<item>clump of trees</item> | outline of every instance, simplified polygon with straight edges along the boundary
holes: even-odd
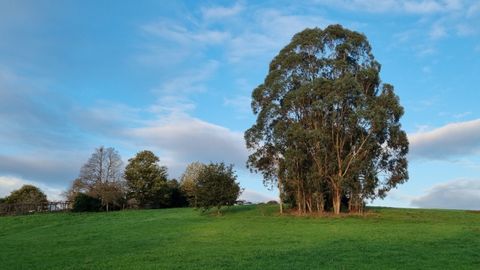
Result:
[[[11,214],[13,213],[18,214],[22,214],[31,213],[39,211],[43,211],[48,209],[48,204],[47,197],[39,188],[32,185],[24,185],[17,190],[12,191],[9,196],[4,198],[0,198],[0,215]]]
[[[160,160],[153,152],[146,150],[138,152],[134,157],[129,160],[124,170],[120,156],[114,148],[106,148],[102,146],[96,149],[87,162],[81,169],[78,178],[74,180],[71,187],[65,194],[68,200],[73,202],[73,211],[95,211],[127,208],[159,208],[192,206],[207,209],[215,206],[219,210],[222,205],[232,205],[239,196],[240,191],[232,165],[227,166],[223,163],[205,165],[196,161],[189,165],[182,177],[180,183],[175,179],[168,180],[167,167],[159,165]]]
[[[340,213],[343,199],[351,212],[361,212],[366,200],[385,197],[387,191],[408,180],[407,163],[408,141],[399,121],[404,112],[392,85],[382,83],[380,79],[380,65],[373,56],[369,42],[364,35],[344,28],[339,25],[332,25],[324,29],[307,29],[295,35],[289,44],[272,60],[265,81],[252,92],[252,109],[257,118],[255,124],[245,132],[246,145],[252,152],[246,165],[253,171],[262,172],[265,185],[277,186],[280,193],[280,200],[291,204],[301,213],[322,212],[331,208],[336,215]]]
[[[10,195],[2,199],[1,199],[0,203],[15,204],[27,204],[38,205],[47,203],[47,197],[39,188],[32,185],[23,185],[20,189],[12,191]]]

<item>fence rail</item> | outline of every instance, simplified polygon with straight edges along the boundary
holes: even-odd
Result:
[[[53,202],[41,203],[20,203],[10,204],[6,203],[0,204],[0,215],[22,215],[35,213],[52,212],[57,212],[70,211],[72,205],[70,201],[51,201]]]

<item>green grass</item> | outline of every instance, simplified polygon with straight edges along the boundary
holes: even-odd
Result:
[[[220,269],[316,269],[320,268],[337,269],[480,269],[480,213],[463,211],[373,208],[368,216],[328,217],[308,217],[278,216],[274,206],[243,206],[229,209],[222,216],[202,215],[193,209],[176,209],[129,211],[105,213],[73,213],[45,214],[11,217],[0,217],[0,269]]]

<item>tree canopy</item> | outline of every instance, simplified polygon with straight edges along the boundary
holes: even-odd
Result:
[[[106,209],[108,211],[110,206],[114,206],[119,207],[121,202],[124,198],[124,181],[122,175],[122,161],[120,156],[116,150],[110,147],[108,148],[101,146],[94,151],[89,159],[82,167],[78,178],[72,183],[72,187],[66,193],[68,198],[74,200],[79,193],[84,193],[94,198],[98,198]]]
[[[263,173],[265,184],[278,184],[282,200],[290,199],[301,213],[326,210],[326,200],[331,199],[334,213],[339,214],[342,197],[347,198],[350,211],[361,211],[365,200],[385,196],[386,192],[408,179],[407,164],[408,142],[406,134],[401,128],[400,119],[404,112],[392,85],[380,83],[380,65],[373,56],[369,42],[364,35],[344,28],[339,25],[332,25],[323,30],[319,28],[307,29],[295,35],[287,46],[272,60],[265,81],[252,92],[252,110],[257,116],[256,123],[245,132],[246,145],[252,152],[247,162],[249,169]]]
[[[162,204],[166,204],[164,196],[168,196],[167,191],[169,188],[167,185],[167,171],[166,167],[158,165],[159,159],[153,152],[146,150],[138,152],[134,158],[129,159],[129,162],[125,169],[125,173],[124,173],[128,191],[128,197],[136,199],[141,207],[158,207]]]
[[[16,203],[25,204],[36,204],[47,203],[47,197],[38,187],[31,185],[24,185],[19,189],[11,192],[9,196],[5,198],[5,202],[7,203],[18,204]]]
[[[221,207],[233,205],[236,201],[241,192],[239,184],[236,181],[237,178],[233,169],[233,165],[226,165],[223,163],[211,163],[206,165],[201,169],[195,189],[197,198],[197,205],[205,210],[213,207],[217,207],[217,213],[219,213]]]

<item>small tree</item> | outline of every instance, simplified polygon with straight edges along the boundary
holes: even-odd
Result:
[[[105,182],[96,184],[94,189],[89,193],[97,198],[101,198],[102,205],[106,207],[107,213],[110,209],[110,206],[117,210],[126,202],[124,188],[120,182]]]
[[[165,206],[168,202],[164,199],[168,192],[167,181],[167,168],[158,164],[159,158],[151,151],[144,150],[136,154],[134,158],[129,159],[129,163],[126,167],[124,175],[126,182],[129,198],[134,198],[141,207],[156,207]]]
[[[15,204],[13,203],[28,204],[38,204],[47,203],[47,197],[39,188],[32,185],[23,185],[20,189],[13,191],[9,196],[5,198],[5,202]]]
[[[217,214],[220,214],[220,208],[225,205],[229,206],[235,203],[241,192],[239,184],[236,181],[237,177],[233,169],[233,165],[225,165],[223,162],[218,164],[212,163],[206,166],[200,171],[198,180],[195,188],[196,192],[198,206],[206,210],[212,207],[217,207]]]
[[[205,166],[205,164],[198,162],[194,162],[189,164],[186,169],[181,178],[180,186],[183,192],[186,196],[190,206],[197,207],[197,200],[196,187],[199,177],[200,173]]]
[[[116,150],[110,147],[108,149],[102,146],[97,148],[88,160],[82,167],[78,178],[72,183],[72,187],[65,193],[65,197],[70,200],[75,200],[75,197],[82,192],[89,196],[99,199],[108,212],[110,205],[116,206],[120,205],[120,201],[124,200],[124,188],[122,175],[121,171],[122,167],[122,161],[120,156]]]

